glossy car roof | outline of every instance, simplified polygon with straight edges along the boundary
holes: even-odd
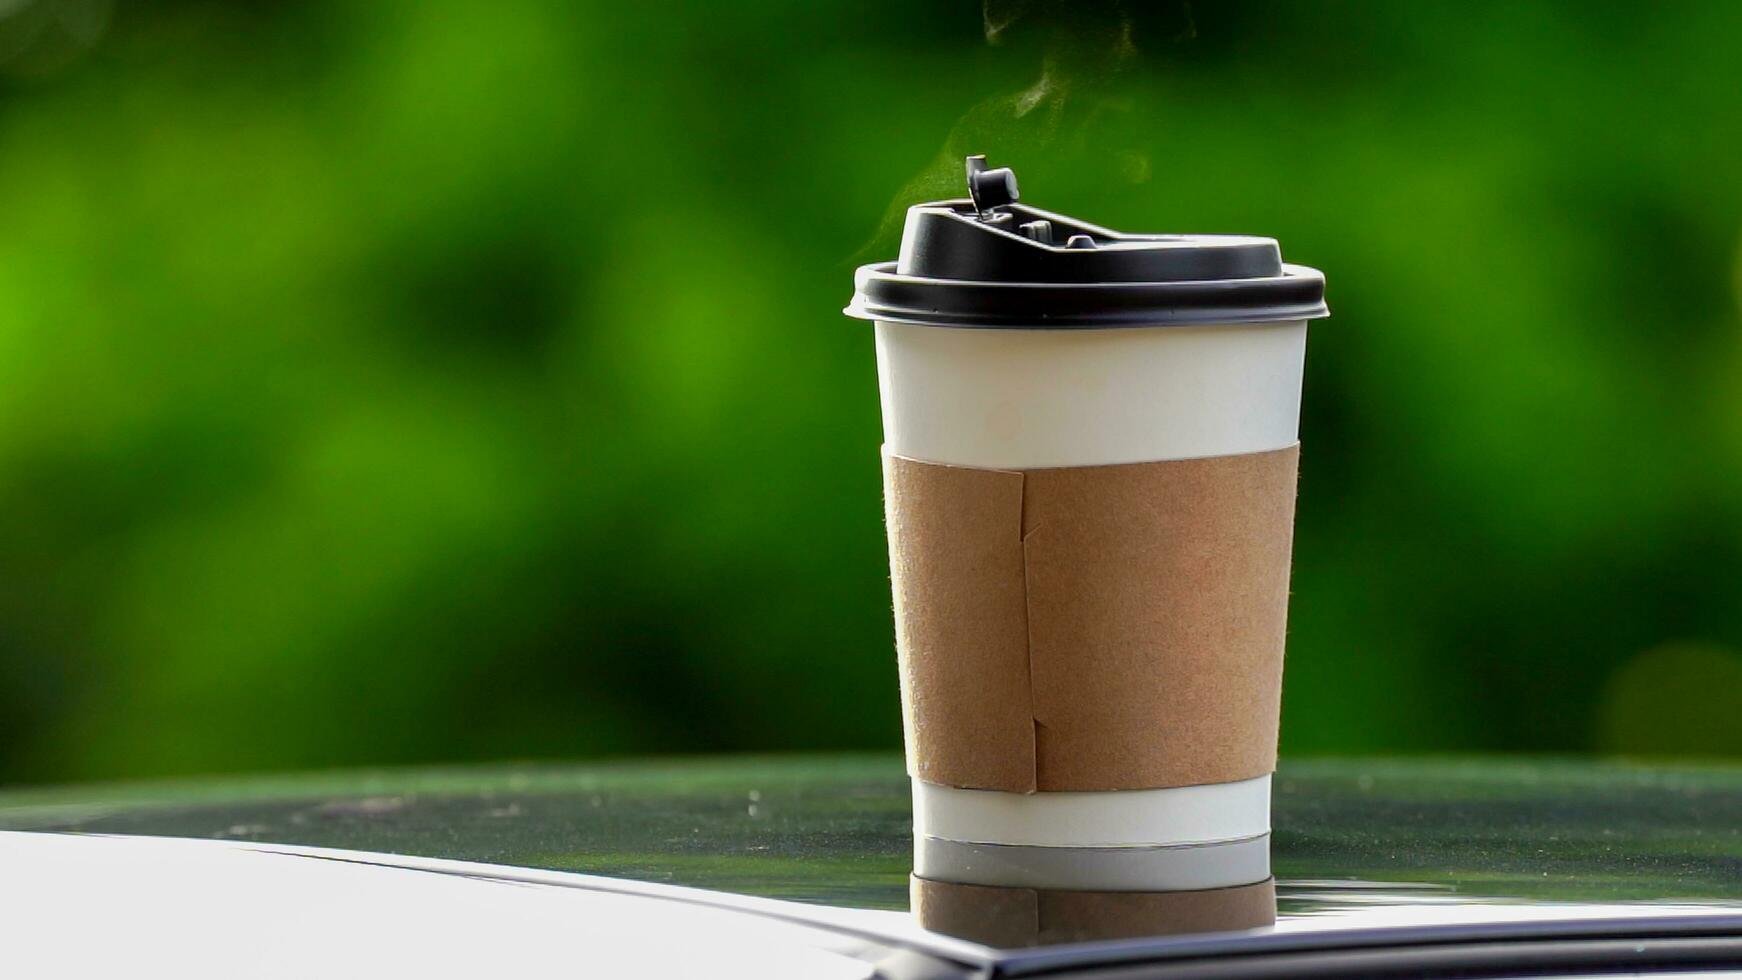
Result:
[[[313,847],[554,871],[803,903],[832,915],[850,913],[855,927],[910,941],[921,934],[906,918],[912,849],[906,780],[897,759],[883,755],[675,760],[570,766],[543,764],[260,777],[18,791],[0,794],[0,829],[159,836]],[[1562,760],[1435,759],[1286,762],[1276,778],[1272,865],[1277,881],[1278,926],[1258,932],[1271,944],[1312,933],[1458,928],[1495,923],[1575,923],[1644,916],[1664,919],[1742,914],[1742,771],[1717,766],[1605,764]],[[950,937],[935,937],[943,950],[962,948]]]

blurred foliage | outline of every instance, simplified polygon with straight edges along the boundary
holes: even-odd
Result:
[[[900,742],[878,477],[876,381],[868,331],[841,317],[854,263],[893,255],[899,210],[916,198],[950,192],[969,150],[1018,169],[1029,201],[1121,228],[1274,234],[1289,257],[1327,270],[1334,318],[1315,327],[1309,369],[1283,746],[1288,753],[1447,749],[1737,752],[1739,742],[1671,719],[1729,711],[1742,641],[1742,341],[1737,315],[1742,5],[1279,3],[1116,5],[760,2],[644,5],[389,0],[258,4],[7,0],[0,2],[0,776],[13,781],[348,764],[685,750],[887,747]],[[1701,649],[1666,687],[1648,660],[1668,644]]]

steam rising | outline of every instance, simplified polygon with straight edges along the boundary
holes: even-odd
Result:
[[[113,0],[0,0],[0,76],[45,76],[68,68],[92,48],[105,32],[113,11]]]
[[[983,25],[986,42],[993,47],[1039,47],[1039,73],[1034,82],[1019,91],[1001,94],[972,106],[953,125],[937,155],[896,194],[866,252],[883,251],[898,232],[907,206],[918,201],[960,197],[963,193],[962,158],[973,153],[987,153],[994,164],[1032,168],[1081,164],[1112,178],[1135,184],[1149,180],[1152,170],[1148,154],[1093,144],[1086,136],[1095,123],[1130,111],[1131,102],[1119,83],[1139,63],[1138,21],[1128,0],[984,0]],[[1172,17],[1163,37],[1179,41],[1196,35],[1188,0],[1179,0],[1166,11]]]

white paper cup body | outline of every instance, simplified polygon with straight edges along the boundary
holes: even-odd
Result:
[[[1307,321],[1101,329],[990,329],[926,326],[877,321],[875,338],[886,451],[930,463],[993,469],[1030,469],[1138,463],[1268,452],[1297,443]],[[915,832],[947,840],[992,844],[1070,847],[1149,847],[1246,838],[1269,831],[1270,778],[1242,782],[1132,791],[1019,794],[914,784]]]
[[[1305,320],[1250,324],[1066,330],[957,328],[876,322],[875,331],[885,443],[891,453],[927,462],[987,468],[1020,469],[1104,465],[1218,456],[1281,449],[1296,443],[1307,325]]]

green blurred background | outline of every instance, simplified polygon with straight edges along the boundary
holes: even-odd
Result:
[[[955,191],[964,152],[1017,168],[1028,201],[1128,230],[1265,233],[1328,274],[1333,318],[1313,328],[1283,737],[1285,753],[1476,750],[1742,755],[1742,352],[1737,277],[1742,211],[1742,4],[1465,3],[945,4],[381,0],[247,4],[0,0],[0,781],[17,782],[374,763],[760,749],[896,747],[900,738],[879,489],[877,397],[869,330],[841,316],[855,263],[892,256],[904,205]]]

